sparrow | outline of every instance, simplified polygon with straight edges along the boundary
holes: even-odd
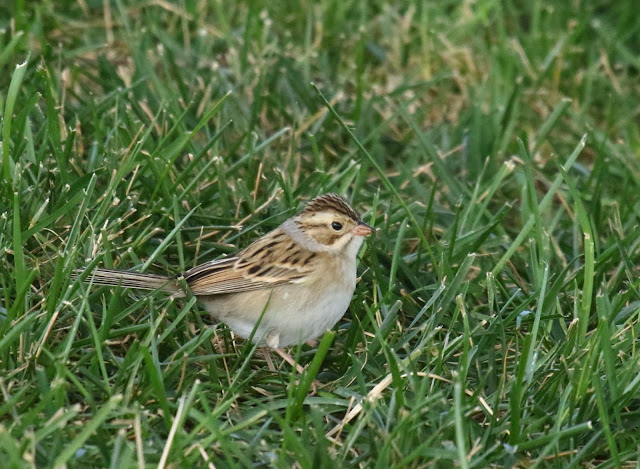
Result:
[[[95,285],[108,285],[149,290],[162,290],[176,297],[184,297],[185,293],[180,286],[182,276],[190,291],[216,320],[225,324],[238,336],[275,349],[311,341],[333,327],[347,311],[356,286],[356,259],[365,237],[375,232],[374,228],[365,223],[344,198],[336,194],[324,194],[308,202],[302,212],[288,219],[275,229],[255,241],[235,255],[201,264],[176,277],[101,268],[94,270],[85,280]]]

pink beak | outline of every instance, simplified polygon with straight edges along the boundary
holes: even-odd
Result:
[[[372,234],[376,232],[378,230],[376,229],[361,221],[360,221],[358,225],[352,230],[352,233],[357,236],[367,236]]]

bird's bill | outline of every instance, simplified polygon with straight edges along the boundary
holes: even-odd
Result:
[[[359,224],[354,228],[352,232],[354,235],[361,236],[367,236],[372,234],[378,231],[374,228],[363,222],[359,222]]]

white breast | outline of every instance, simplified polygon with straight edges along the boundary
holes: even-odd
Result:
[[[227,324],[235,333],[244,338],[248,338],[254,329],[256,322],[261,321],[253,338],[254,342],[266,343],[273,347],[293,345],[315,339],[330,329],[340,320],[347,310],[354,292],[356,280],[355,254],[362,243],[354,239],[353,255],[336,257],[331,268],[310,277],[302,283],[280,286],[270,290],[261,290],[221,296],[209,296],[201,299],[206,308],[217,319]]]

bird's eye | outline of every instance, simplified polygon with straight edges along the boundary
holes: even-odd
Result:
[[[343,225],[341,223],[337,222],[333,221],[335,222],[332,222],[331,227],[336,231],[340,231],[342,229]]]

